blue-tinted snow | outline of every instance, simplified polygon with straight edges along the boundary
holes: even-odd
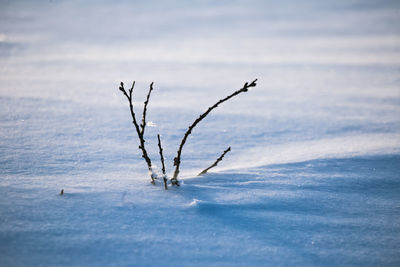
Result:
[[[0,266],[71,266],[205,266],[275,266],[400,265],[400,253],[400,86],[400,5],[395,1],[191,1],[101,2],[81,1],[0,1]],[[191,122],[211,104],[254,78],[260,79],[257,87],[222,105],[196,127],[183,151],[182,168],[183,186],[166,191],[150,184],[145,164],[141,158],[127,103],[118,90],[118,83],[137,81],[135,95],[139,114],[150,82],[154,80],[155,86],[149,106],[148,119],[157,125],[146,129],[147,147],[154,164],[160,166],[156,140],[157,133],[161,134],[169,173],[173,171],[172,161],[182,136]],[[230,145],[233,149],[220,164],[207,175],[199,178],[194,176],[214,161]],[[63,187],[65,196],[57,195]]]

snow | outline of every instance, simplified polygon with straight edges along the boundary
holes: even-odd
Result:
[[[309,1],[299,4],[293,1],[184,2],[164,1],[129,2],[45,1],[0,2],[0,266],[381,266],[398,266],[400,262],[400,130],[399,49],[399,3],[388,1]],[[146,147],[153,164],[153,174],[162,177],[156,135],[161,134],[168,176],[173,172],[173,159],[187,127],[212,104],[258,77],[257,87],[222,104],[194,129],[183,149],[179,188],[170,186],[165,192],[161,178],[152,186],[131,119],[127,101],[118,89],[119,83],[137,81],[134,92],[136,112],[140,115],[150,82],[155,82],[147,113]],[[211,164],[229,145],[233,149],[218,165],[201,178],[195,175]]]
[[[151,127],[157,127],[157,126],[154,122],[150,121],[146,123],[146,126]]]

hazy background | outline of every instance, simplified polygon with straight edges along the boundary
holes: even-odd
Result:
[[[136,99],[140,109],[150,82],[155,81],[155,90],[151,101],[149,119],[159,126],[148,134],[150,140],[158,133],[180,136],[195,117],[218,99],[238,88],[245,82],[258,78],[260,83],[255,89],[220,108],[215,114],[231,115],[203,128],[210,129],[212,136],[222,131],[232,132],[232,141],[217,147],[221,140],[212,141],[208,150],[214,156],[234,142],[239,143],[231,154],[238,157],[253,155],[252,164],[246,159],[246,166],[304,160],[332,155],[341,156],[371,153],[393,153],[400,147],[400,87],[400,5],[397,1],[121,1],[1,1],[0,19],[0,94],[3,103],[1,110],[3,118],[8,118],[21,109],[31,115],[42,110],[41,121],[37,123],[39,140],[46,133],[55,132],[47,137],[47,142],[55,141],[48,149],[55,152],[64,143],[57,134],[63,126],[80,133],[105,131],[116,120],[130,131],[127,104],[117,89],[120,81],[130,84],[134,79],[137,83]],[[3,147],[18,146],[22,142],[8,139],[16,135],[4,125],[1,129]],[[166,157],[173,157],[179,140],[171,137]],[[72,136],[67,142],[91,143],[94,139],[89,136],[84,140]],[[230,168],[240,167],[241,159],[224,166]],[[14,117],[7,121],[12,125],[22,122]],[[60,125],[59,111],[67,117]],[[87,122],[94,120],[103,124],[90,126]],[[29,129],[20,132],[31,136],[34,132]],[[27,143],[34,151],[38,142]],[[245,135],[250,138],[244,145],[241,139]],[[81,116],[87,116],[87,120],[77,122]],[[251,153],[243,152],[251,146]],[[250,116],[242,119],[236,115]],[[244,130],[238,131],[238,124]]]

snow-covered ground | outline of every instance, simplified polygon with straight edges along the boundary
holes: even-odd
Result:
[[[0,266],[328,266],[400,266],[400,27],[400,4],[394,1],[149,1],[138,3],[128,1],[0,1]],[[222,105],[197,126],[184,148],[181,169],[182,187],[164,191],[161,184],[151,186],[129,113],[128,103],[118,89],[119,81],[129,84],[136,79],[135,104],[140,114],[150,82],[155,82],[147,119],[154,124],[146,128],[147,148],[154,163],[160,167],[156,134],[161,133],[169,176],[173,170],[172,162],[181,139],[188,126],[212,104],[255,78],[259,79],[258,86]],[[212,163],[230,145],[232,149],[221,163],[206,176],[196,177],[197,173]]]

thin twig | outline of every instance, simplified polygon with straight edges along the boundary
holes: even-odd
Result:
[[[188,137],[191,133],[194,127],[202,120],[215,108],[220,104],[239,94],[243,92],[247,92],[250,87],[255,87],[256,85],[257,79],[256,79],[250,83],[249,85],[247,81],[242,88],[236,91],[230,95],[220,100],[215,104],[213,106],[209,107],[207,111],[200,115],[188,128],[181,141],[179,148],[177,152],[177,156],[174,158],[174,162],[175,170],[173,176],[171,180],[171,184],[179,186],[179,182],[177,178],[179,173],[179,169],[181,161],[181,155],[184,144],[185,144]]]
[[[146,101],[144,102],[144,106],[142,118],[142,122],[140,126],[141,126],[141,134],[144,135],[144,131],[146,126],[146,118],[147,106],[149,102],[150,95],[153,89],[153,81],[150,85],[148,94],[146,98]]]
[[[167,180],[165,168],[163,153],[163,150],[161,144],[160,136],[159,134],[157,135],[158,139],[158,144],[160,156],[161,161],[162,165],[162,168],[163,178],[165,190],[168,190]]]
[[[139,125],[137,122],[135,113],[133,107],[133,101],[132,94],[135,84],[135,82],[133,82],[132,86],[129,90],[129,96],[125,89],[122,81],[120,84],[119,90],[123,92],[123,93],[127,98],[129,102],[130,110],[132,119],[132,123],[134,124],[140,143],[139,148],[142,152],[142,156],[145,160],[147,164],[149,172],[150,172],[151,182],[153,184],[155,184],[155,178],[156,178],[153,174],[151,159],[149,157],[145,148],[145,142],[143,134],[139,127]]]
[[[210,166],[199,173],[198,176],[200,176],[206,174],[208,171],[209,170],[214,167],[217,166],[218,163],[222,160],[226,153],[228,153],[231,149],[231,147],[229,147],[229,148],[225,150],[217,160]]]

